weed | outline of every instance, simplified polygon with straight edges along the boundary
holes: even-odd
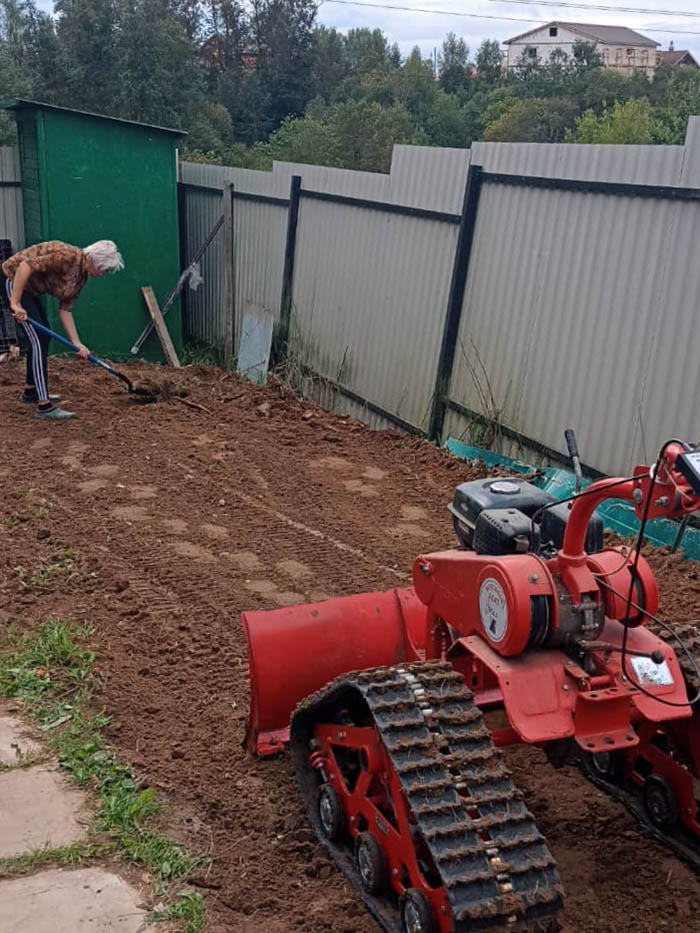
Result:
[[[3,525],[6,530],[11,530],[17,526],[21,522],[17,517],[13,515],[8,515],[3,521]]]
[[[154,909],[147,918],[149,922],[160,922],[168,920],[182,920],[184,933],[196,933],[202,928],[205,918],[203,901],[200,896],[186,890],[179,892],[177,900],[167,907]]]
[[[84,863],[107,854],[116,847],[116,843],[96,844],[81,840],[73,842],[65,846],[52,848],[47,846],[22,855],[0,859],[0,878],[24,874],[39,868],[49,865],[60,867],[72,866]]]
[[[19,577],[20,585],[25,589],[41,589],[56,581],[65,583],[75,578],[78,572],[75,559],[76,555],[71,548],[66,548],[64,552],[51,563],[42,562],[38,570],[32,571],[22,566],[16,566],[13,570]]]
[[[180,361],[183,366],[190,365],[206,365],[215,366],[220,368],[236,368],[232,365],[226,367],[224,357],[223,346],[215,344],[207,344],[195,341],[186,342],[180,355]]]
[[[131,771],[104,742],[103,733],[110,720],[103,712],[93,710],[93,700],[98,681],[93,669],[95,655],[85,645],[92,632],[91,627],[70,621],[50,620],[28,636],[8,632],[8,652],[0,656],[0,693],[22,699],[48,739],[50,747],[78,785],[97,788],[98,807],[91,830],[111,837],[106,847],[128,861],[144,866],[154,878],[157,894],[175,898],[161,910],[174,919],[181,919],[188,933],[196,933],[204,922],[204,906],[199,894],[174,888],[205,860],[188,852],[184,847],[169,840],[151,826],[152,818],[163,809],[156,801],[154,788],[144,788]],[[70,858],[87,859],[94,856],[96,847],[77,842],[72,848],[42,850],[14,860],[0,861],[0,873],[26,871],[38,864],[54,861],[65,864]]]

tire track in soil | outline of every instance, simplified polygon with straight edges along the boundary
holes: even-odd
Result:
[[[239,612],[248,608],[274,608],[286,594],[345,594],[399,585],[419,550],[449,547],[453,539],[445,508],[455,484],[475,475],[467,468],[415,440],[365,430],[277,391],[235,384],[236,403],[220,400],[231,379],[211,370],[189,371],[194,398],[212,409],[211,417],[165,405],[134,409],[97,379],[74,366],[57,364],[61,386],[80,395],[80,420],[36,437],[39,427],[14,406],[13,392],[0,385],[0,405],[8,414],[10,432],[0,438],[2,464],[12,464],[11,476],[0,471],[3,511],[27,511],[26,519],[11,528],[0,525],[4,573],[0,585],[0,622],[83,610],[95,622],[99,666],[115,744],[172,803],[171,830],[215,856],[208,896],[211,930],[277,933],[290,930],[369,933],[377,929],[313,840],[300,809],[287,757],[265,762],[246,760],[240,747],[247,712],[248,680]],[[567,890],[565,933],[657,932],[664,917],[674,926],[700,932],[698,879],[639,832],[627,813],[570,770],[556,775],[536,749],[519,749],[508,757],[560,865]],[[10,576],[13,565],[48,560],[64,545],[79,552],[80,573],[65,586],[27,595]],[[116,518],[112,511],[140,507],[140,521]],[[78,485],[93,478],[106,483],[81,492]],[[258,412],[262,401],[269,403],[269,416]]]

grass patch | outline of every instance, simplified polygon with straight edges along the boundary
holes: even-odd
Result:
[[[184,847],[169,840],[152,826],[153,819],[162,809],[155,799],[155,790],[139,784],[128,765],[123,764],[104,742],[103,733],[110,720],[102,711],[94,711],[93,699],[98,681],[93,670],[95,655],[85,646],[92,632],[90,627],[70,621],[51,620],[30,634],[9,633],[8,650],[0,656],[0,693],[23,700],[60,762],[78,786],[88,786],[97,790],[98,807],[91,830],[109,836],[108,847],[79,843],[60,849],[45,849],[17,859],[0,860],[0,871],[17,873],[54,860],[67,865],[93,858],[97,852],[112,851],[125,860],[142,866],[153,875],[156,894],[166,904],[158,911],[164,918],[181,920],[186,933],[197,933],[204,921],[204,906],[200,894],[181,890],[181,883],[205,860],[188,852]]]
[[[196,341],[187,341],[183,346],[182,352],[179,356],[182,366],[199,364],[204,365],[215,366],[221,368],[227,368],[225,363],[223,345],[201,343]],[[235,365],[228,367],[234,369]]]
[[[66,867],[78,865],[109,853],[115,849],[117,843],[95,844],[84,841],[76,841],[68,845],[60,847],[44,847],[19,856],[0,859],[0,878],[4,878],[24,874],[30,871],[47,866]]]

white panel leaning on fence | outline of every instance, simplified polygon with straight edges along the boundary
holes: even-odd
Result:
[[[256,302],[280,317],[291,177],[301,175],[302,187],[291,283],[290,353],[304,371],[316,373],[336,392],[336,404],[379,427],[396,423],[426,431],[443,405],[444,431],[476,441],[495,440],[510,452],[562,454],[564,427],[576,427],[584,461],[602,472],[626,471],[633,462],[652,459],[663,440],[671,434],[700,439],[700,415],[696,413],[700,371],[692,355],[700,281],[697,245],[700,235],[700,118],[691,118],[685,146],[596,146],[476,143],[471,151],[396,146],[389,176],[303,165],[275,164],[271,173],[182,163],[181,181],[216,188],[231,180],[238,192],[268,196],[268,201],[234,199],[236,305]],[[190,332],[221,340],[224,312],[212,295],[190,315]],[[469,162],[484,172],[472,229],[460,240],[460,217]],[[187,229],[202,213],[197,201],[217,195],[186,188]],[[495,177],[502,174],[591,183],[549,187]],[[455,312],[460,259],[467,267],[464,300]],[[450,304],[454,333],[444,333]],[[209,272],[217,279],[217,259],[212,256]],[[467,257],[455,254],[460,241]]]

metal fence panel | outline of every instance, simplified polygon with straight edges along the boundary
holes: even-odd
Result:
[[[22,209],[22,194],[19,185],[20,179],[19,156],[17,147],[0,147],[0,182],[10,183],[10,187],[0,184],[0,239],[9,239],[14,249],[21,249],[25,245],[24,238],[24,227]]]
[[[235,295],[237,319],[240,323],[240,310],[249,302],[263,306],[279,319],[287,208],[272,204],[235,199],[233,209],[235,256]],[[188,259],[204,241],[222,213],[223,186],[231,181],[238,191],[287,198],[290,180],[284,178],[273,179],[270,173],[191,163],[180,163],[180,178],[185,184],[185,251]],[[210,345],[222,345],[224,333],[223,292],[223,232],[219,232],[203,258],[201,268],[204,281],[196,292],[189,291],[186,297],[185,314],[185,331],[188,336]]]
[[[414,425],[426,427],[428,418],[457,235],[457,225],[425,220],[302,198],[297,236],[297,257],[294,276],[292,333],[297,329],[299,350],[304,361],[323,376],[333,380]]]
[[[700,232],[700,203],[504,185],[486,181],[481,196],[451,387],[453,401],[501,422],[541,445],[564,453],[563,429],[577,427],[583,459],[601,471],[626,471],[636,460],[649,460],[669,434],[700,439],[700,417],[695,412],[700,376],[693,354],[700,267],[695,254]],[[375,426],[387,426],[378,408],[425,427],[434,385],[457,234],[456,225],[301,197],[293,291],[292,334],[297,327],[299,355],[323,376],[355,393],[361,400],[335,396],[337,405]],[[476,143],[471,152],[396,146],[389,176],[278,162],[270,173],[210,166],[182,165],[182,180],[221,187],[228,178],[241,190],[287,198],[292,174],[302,175],[302,189],[459,214],[469,159],[486,171],[582,180],[687,187],[700,186],[700,118],[691,118],[685,146],[591,146]],[[238,299],[267,303],[278,312],[287,210],[272,205],[236,202]],[[219,333],[216,254],[209,274],[213,281],[193,318],[201,331]],[[452,410],[446,421],[446,433],[462,434],[470,422]],[[188,212],[216,196],[188,194]],[[517,444],[506,439],[503,452],[517,453]],[[332,389],[315,387],[330,400]]]
[[[564,452],[563,430],[575,426],[583,459],[603,472],[626,472],[634,463],[653,459],[664,439],[676,433],[691,440],[700,438],[700,418],[694,401],[700,378],[683,335],[692,333],[700,276],[696,255],[700,232],[700,203],[498,185],[486,182],[482,191],[450,397],[470,409],[487,414],[540,443]],[[473,159],[487,170],[645,184],[684,185],[683,166],[697,164],[700,148],[691,153],[687,147],[515,146],[478,144]],[[468,421],[453,411],[447,429],[459,436],[469,427]]]

